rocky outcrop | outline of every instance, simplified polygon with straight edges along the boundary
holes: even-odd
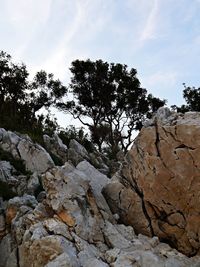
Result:
[[[134,266],[147,267],[197,267],[200,261],[200,256],[189,258],[166,244],[159,241],[157,235],[163,240],[171,244],[188,255],[196,254],[198,245],[198,217],[196,205],[198,205],[195,188],[198,189],[198,175],[194,182],[190,181],[191,196],[188,208],[194,207],[190,216],[195,216],[197,224],[189,218],[189,209],[181,209],[184,201],[188,201],[187,190],[183,191],[186,195],[184,200],[180,188],[189,185],[184,182],[184,170],[177,180],[171,177],[169,191],[161,191],[167,188],[166,182],[162,179],[167,179],[167,163],[171,164],[170,160],[163,166],[162,139],[163,127],[176,127],[187,118],[192,126],[191,119],[198,121],[197,115],[193,114],[181,115],[173,115],[165,110],[160,110],[160,115],[147,123],[127,157],[126,162],[121,172],[117,172],[111,179],[102,173],[108,171],[105,158],[96,152],[88,153],[79,143],[72,141],[69,150],[56,136],[46,137],[46,149],[56,156],[67,160],[63,166],[54,166],[49,158],[49,154],[31,141],[29,137],[14,134],[0,129],[0,148],[4,151],[8,151],[16,159],[22,159],[23,153],[19,153],[19,143],[27,152],[28,156],[24,157],[27,169],[32,168],[34,174],[26,173],[22,174],[9,162],[5,160],[0,161],[0,267],[25,267],[29,266],[46,267],[64,266],[69,267],[130,267]],[[73,165],[68,153],[70,148],[82,159]],[[44,155],[45,162],[43,171],[37,159],[41,161],[37,151]],[[150,133],[150,138],[157,138],[148,141],[145,131],[150,129],[157,131],[157,135]],[[176,202],[174,202],[175,194],[170,195],[173,183],[178,190]],[[6,198],[2,193],[2,185],[12,193]],[[180,163],[176,169],[171,168],[173,173],[178,170],[181,174]],[[155,147],[160,154],[152,152],[148,149]],[[176,156],[181,159],[181,152]],[[187,149],[181,145],[180,149]],[[169,142],[172,146],[171,138]],[[167,149],[165,145],[167,157]]]
[[[147,122],[136,139],[132,148],[128,153],[126,157],[126,163],[121,173],[121,177],[116,181],[109,185],[104,190],[104,194],[112,210],[119,213],[122,222],[131,224],[137,233],[148,234],[150,237],[155,235],[187,255],[191,256],[200,253],[200,238],[199,234],[200,230],[200,200],[199,196],[200,188],[200,113],[191,112],[184,114],[171,113],[169,109],[161,108],[153,119]]]
[[[68,161],[68,149],[67,147],[62,141],[56,133],[54,133],[52,137],[48,136],[49,135],[44,135],[43,138],[46,149],[52,153],[53,154],[60,159],[63,164],[67,161]]]
[[[50,156],[46,151],[44,148],[37,144],[33,143],[29,137],[25,136],[20,136],[14,133],[1,128],[0,129],[0,148],[5,151],[11,153],[12,155],[15,159],[20,159],[25,162],[26,169],[32,172],[36,172],[40,174],[44,172],[48,169],[53,167],[54,163]]]
[[[6,199],[8,199],[18,195],[19,196],[21,196],[26,193],[33,194],[34,194],[40,185],[39,179],[37,173],[29,174],[30,175],[19,174],[17,170],[7,161],[0,161],[0,196],[2,196]]]
[[[34,196],[26,195],[19,197],[14,197],[7,202],[3,201],[2,208],[5,215],[6,225],[6,230],[3,237],[0,242],[0,267],[25,267],[29,266],[46,267],[55,267],[59,266],[74,267],[104,267],[108,266],[115,267],[133,266],[150,267],[171,267],[182,266],[180,267],[197,266],[200,257],[188,258],[170,247],[166,244],[160,243],[157,237],[152,238],[141,235],[137,236],[132,227],[117,223],[119,217],[115,214],[112,214],[101,192],[103,187],[107,186],[110,180],[91,165],[87,161],[83,161],[75,167],[68,163],[61,167],[54,167],[42,175],[42,181],[46,196],[39,204]]]

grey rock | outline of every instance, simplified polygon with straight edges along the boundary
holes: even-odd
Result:
[[[172,113],[168,107],[161,107],[157,110],[156,114],[156,118],[162,121],[163,120],[165,120],[169,118]]]
[[[74,139],[72,139],[71,141],[70,139],[69,148],[70,148],[74,149],[81,157],[85,159],[89,159],[89,155],[86,149]]]
[[[67,153],[68,161],[71,162],[74,166],[78,166],[76,165],[85,159],[78,153],[78,151],[77,153],[75,149],[71,148],[69,148]]]
[[[21,158],[25,162],[26,166],[27,169],[31,171],[36,172],[39,174],[40,174],[48,170],[48,169],[53,167],[54,165],[53,161],[50,156],[40,145],[31,143],[31,142],[24,139],[22,139],[19,143],[17,147]]]
[[[29,266],[46,267],[107,267],[130,267],[134,266],[141,267],[184,267],[188,266],[197,267],[200,261],[200,256],[189,258],[173,249],[169,245],[159,242],[158,236],[152,238],[141,234],[137,236],[134,230],[138,225],[128,226],[122,224],[123,218],[126,224],[130,223],[129,219],[133,218],[137,223],[142,222],[144,227],[148,227],[148,223],[138,210],[142,210],[141,200],[136,201],[135,194],[129,187],[131,180],[125,180],[119,171],[110,179],[85,160],[85,152],[78,156],[83,160],[75,167],[67,161],[63,166],[50,168],[41,175],[41,179],[44,189],[36,198],[30,195],[17,196],[7,202],[0,198],[0,267],[25,267]],[[31,193],[38,187],[38,169],[41,172],[41,166],[36,161],[37,153],[46,152],[31,142],[30,138],[11,134],[6,131],[0,129],[0,147],[4,138],[4,149],[13,150],[22,142],[30,147],[26,160],[30,160],[31,156],[29,152],[33,151],[33,159],[32,167],[37,169],[36,173],[29,177],[21,175],[15,177],[13,168],[8,164],[4,164],[3,180],[7,181],[13,177],[18,179],[22,190],[26,178],[28,185],[23,189]],[[106,162],[97,154],[97,163],[102,166]],[[172,119],[173,115],[164,115],[164,123]],[[57,148],[62,146],[59,140],[54,137]],[[187,120],[191,119],[191,116],[197,118],[197,114],[187,114]],[[106,201],[105,195],[114,214],[113,215]],[[20,159],[22,153],[16,150]],[[74,147],[71,150],[78,154]]]
[[[59,158],[62,162],[64,164],[68,159],[68,149],[67,147],[62,141],[56,133],[54,133],[52,137],[47,136],[49,135],[44,135],[43,138],[45,145],[45,146],[47,149],[49,151]]]
[[[15,250],[13,252],[13,242],[10,234],[8,234],[1,240],[0,245],[0,267],[17,267],[17,260]]]
[[[53,160],[51,158],[44,148],[39,145],[32,142],[30,138],[24,136],[20,136],[14,133],[9,131],[5,131],[4,129],[0,128],[0,148],[10,153],[11,153],[14,158],[23,160],[25,163],[27,170],[29,170],[33,172],[37,172],[39,174],[44,172],[48,169],[54,166]]]
[[[28,206],[32,208],[35,208],[36,207],[38,203],[34,196],[29,195],[25,195],[21,197],[17,197],[19,196],[13,198],[8,201],[8,207],[6,208],[12,207],[10,206],[17,207],[24,206]]]
[[[83,263],[83,267],[109,267],[109,265],[102,261],[98,259],[94,258],[95,259],[89,259],[84,265]]]
[[[44,266],[47,267],[78,267],[82,266],[77,262],[79,261],[72,261],[71,257],[67,253],[63,253],[57,257],[46,265]]]

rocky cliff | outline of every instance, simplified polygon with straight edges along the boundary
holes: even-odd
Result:
[[[136,139],[132,148],[128,153],[122,170],[118,179],[112,180],[110,184],[104,189],[104,194],[113,212],[118,212],[123,223],[132,225],[136,232],[145,234],[149,236],[158,236],[162,241],[166,242],[180,251],[190,256],[198,254],[200,249],[200,199],[199,195],[200,189],[200,113],[189,112],[184,115],[170,112],[167,108],[161,108],[152,120],[147,121],[145,125]]]
[[[193,229],[188,233],[197,233],[199,224],[191,220],[191,228],[188,228],[188,218],[182,206],[184,201],[188,203],[186,184],[184,183],[185,171],[181,172],[180,164],[174,165],[161,154],[163,149],[171,159],[170,151],[171,139],[166,147],[161,149],[162,138],[160,134],[164,121],[157,123],[158,119],[154,118],[150,125],[142,130],[127,158],[126,163],[121,171],[117,173],[110,179],[105,174],[109,171],[104,158],[96,152],[89,154],[76,140],[72,141],[69,148],[63,145],[61,141],[57,136],[52,137],[44,136],[45,148],[33,143],[29,137],[23,136],[0,129],[0,262],[0,267],[55,267],[59,266],[68,267],[102,267],[106,266],[119,267],[139,266],[144,267],[160,266],[171,267],[198,266],[200,260],[198,256],[190,258],[182,254],[167,244],[159,241],[157,235],[165,241],[169,240],[173,236],[172,241],[182,236],[174,230],[173,235],[168,231],[167,224],[173,229],[181,229],[183,234],[188,229]],[[192,191],[189,207],[194,207],[190,215],[198,217],[197,200],[198,190],[198,171],[193,181],[191,177],[187,184]],[[179,190],[169,193],[173,189],[170,184],[167,193],[162,191],[164,187],[159,186],[158,179],[168,188],[164,181],[166,174],[178,173],[181,177],[174,188]],[[188,254],[193,253],[193,246],[185,242],[186,238],[182,237],[182,241],[171,244]],[[51,156],[52,154],[64,161],[62,166],[57,166]],[[169,214],[166,220],[157,215],[162,210]],[[179,149],[186,149],[183,144],[193,149],[192,145],[184,142]],[[177,152],[177,161],[183,160],[182,153]],[[188,158],[184,158],[183,165],[189,166]],[[166,117],[166,122],[170,128],[173,123]],[[185,193],[184,197],[180,190],[182,184]],[[193,237],[192,237],[198,245],[198,236]],[[144,131],[149,131],[150,141]],[[176,200],[177,206],[173,203],[173,195]],[[161,236],[159,228],[164,229]],[[177,246],[182,242],[182,248]],[[192,201],[192,194],[196,195]],[[169,208],[165,210],[165,204]],[[175,205],[173,211],[171,205]],[[193,173],[189,170],[188,175]],[[198,137],[196,131],[196,142]],[[176,176],[172,180],[176,181]],[[193,165],[197,164],[194,160]]]

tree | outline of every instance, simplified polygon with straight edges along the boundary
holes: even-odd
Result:
[[[53,105],[67,93],[67,89],[59,80],[55,80],[53,74],[48,74],[44,71],[37,72],[32,82],[28,80],[29,74],[24,64],[14,64],[10,55],[5,52],[1,51],[0,54],[0,126],[14,130],[26,131],[31,129],[42,132],[46,126],[51,124],[49,116],[38,116],[36,113],[42,108],[48,108]]]
[[[93,62],[89,59],[85,61],[77,60],[72,62],[71,70],[72,76],[70,86],[70,91],[73,95],[74,99],[65,103],[59,103],[58,106],[60,109],[70,113],[76,118],[80,120],[82,124],[89,127],[93,141],[98,145],[100,151],[104,145],[109,146],[114,156],[120,148],[126,151],[133,140],[133,131],[141,128],[141,124],[144,119],[151,110],[155,110],[166,102],[157,99],[152,96],[148,98],[146,89],[140,88],[140,83],[137,77],[137,71],[133,68],[129,70],[126,65],[103,62],[101,59]]]
[[[186,102],[186,104],[184,104],[179,107],[175,105],[174,105],[171,107],[177,111],[177,112],[181,112],[184,113],[190,111],[200,111],[200,88],[190,87],[185,85],[187,84],[183,83],[184,88],[183,92],[183,96]]]
[[[54,75],[52,73],[48,74],[43,70],[37,72],[33,80],[30,84],[29,86],[29,90],[27,99],[27,103],[31,110],[33,117],[35,117],[37,112],[42,108],[46,108],[48,111],[49,107],[56,106],[57,101],[59,101],[67,92],[67,88],[62,84],[60,80],[56,80],[54,79]]]
[[[6,107],[8,110],[8,105],[11,114],[15,115],[17,111],[17,106],[18,102],[24,100],[25,96],[25,90],[27,89],[28,83],[27,79],[28,75],[28,73],[24,64],[15,64],[11,62],[11,56],[6,53],[2,51],[0,53],[0,113],[4,112]],[[6,105],[7,107],[4,106]]]

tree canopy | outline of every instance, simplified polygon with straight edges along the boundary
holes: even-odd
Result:
[[[89,127],[93,141],[101,151],[103,146],[109,147],[114,156],[120,148],[126,151],[133,140],[133,131],[141,128],[142,121],[154,111],[166,102],[147,94],[147,90],[141,87],[137,76],[137,72],[135,68],[128,69],[127,65],[118,64],[103,62],[102,60],[92,61],[88,59],[87,61],[79,60],[73,61],[70,69],[72,74],[70,86],[70,91],[73,95],[73,100],[57,104],[60,109],[68,112],[81,121],[85,125]]]
[[[58,80],[55,80],[53,74],[48,74],[44,71],[37,72],[32,82],[29,79],[29,74],[26,67],[23,63],[19,64],[13,63],[11,56],[5,52],[1,51],[0,54],[0,121],[1,127],[9,128],[11,130],[26,131],[32,129],[34,132],[34,128],[42,130],[43,124],[47,124],[52,125],[52,122],[49,116],[37,116],[35,113],[44,107],[47,108],[53,105],[67,92],[67,88]]]
[[[49,130],[53,131],[59,128],[57,123],[51,119],[49,114],[45,115],[37,113],[43,108],[49,110],[53,106],[72,115],[75,118],[79,119],[81,123],[89,128],[90,132],[91,140],[97,147],[100,152],[103,150],[108,152],[111,157],[115,157],[119,150],[126,152],[133,140],[133,131],[140,130],[143,121],[159,108],[165,104],[165,100],[161,100],[147,93],[147,90],[141,87],[139,79],[137,77],[137,71],[133,68],[129,69],[126,65],[105,62],[101,60],[93,61],[89,60],[77,60],[73,61],[70,69],[72,74],[71,81],[68,88],[62,84],[60,80],[54,78],[53,74],[49,74],[42,70],[36,73],[33,80],[29,80],[29,74],[24,63],[18,64],[14,63],[10,55],[2,51],[0,53],[0,126],[11,130],[15,130],[31,134],[39,132],[40,136]],[[70,136],[70,132],[62,132],[62,136]],[[69,101],[68,95],[69,91],[74,99]],[[63,103],[63,96],[66,101]]]

